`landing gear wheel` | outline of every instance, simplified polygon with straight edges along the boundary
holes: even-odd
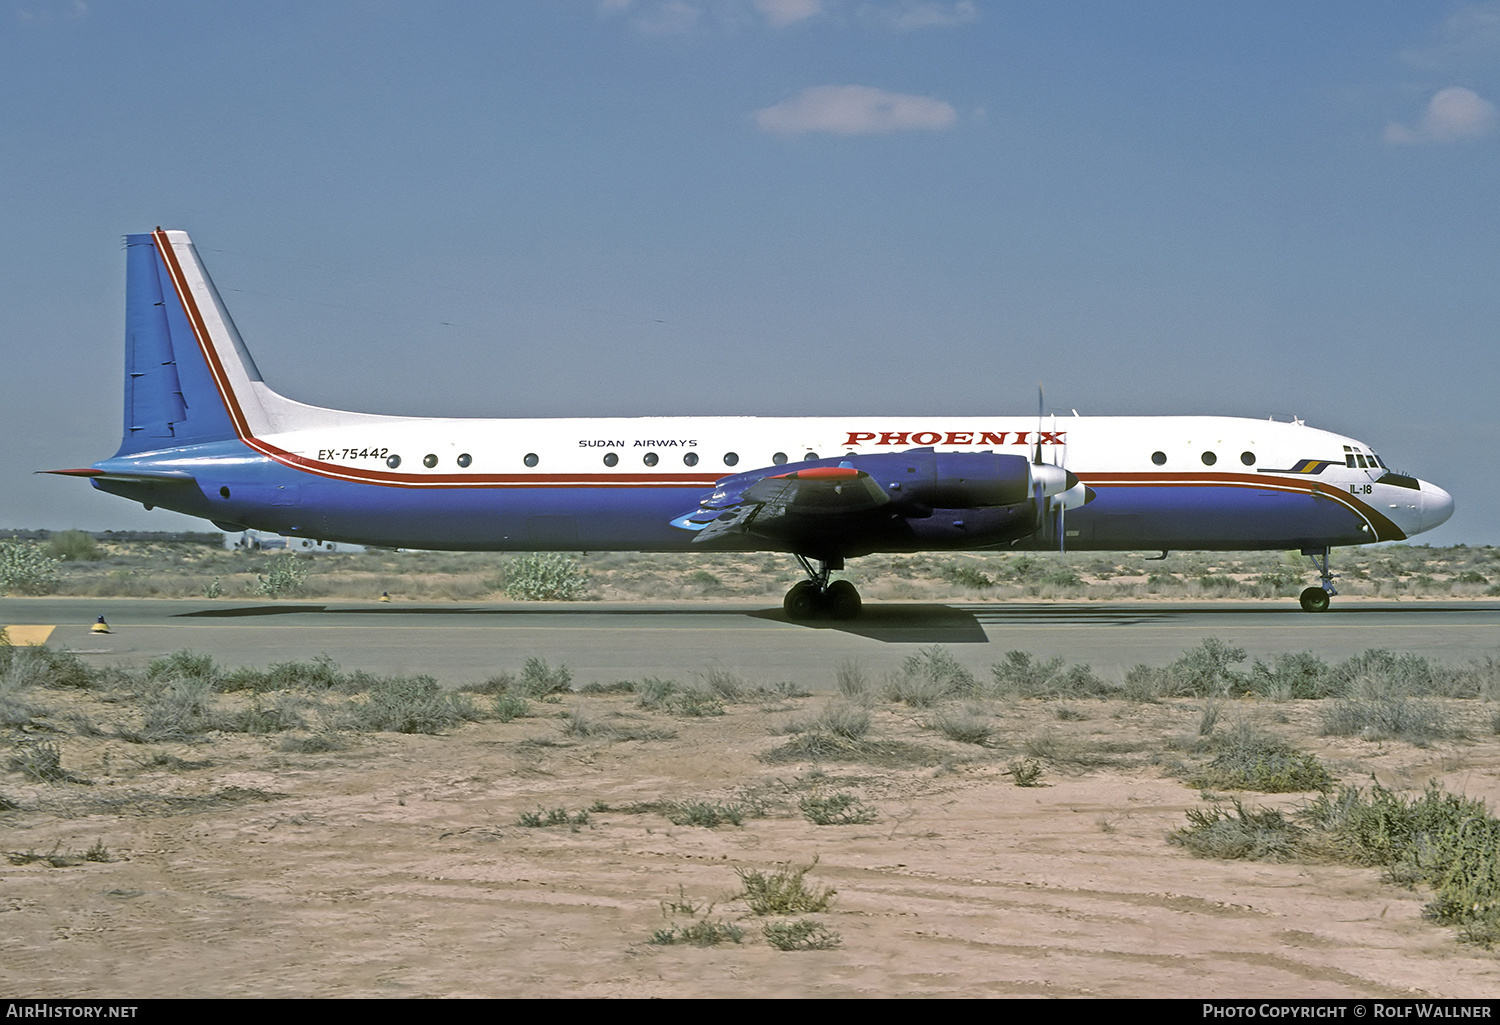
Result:
[[[840,580],[830,584],[823,597],[826,609],[832,618],[843,620],[854,619],[859,615],[862,605],[861,597],[853,584],[845,580]]]
[[[819,609],[821,595],[811,581],[804,580],[797,583],[785,595],[783,603],[784,610],[789,619],[796,620],[808,619],[815,615]]]
[[[1303,610],[1309,612],[1324,612],[1330,607],[1330,595],[1322,587],[1314,586],[1301,591],[1300,603]]]

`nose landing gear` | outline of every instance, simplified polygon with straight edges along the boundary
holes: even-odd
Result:
[[[831,571],[843,569],[844,560],[837,557],[825,560],[808,558],[798,553],[796,558],[808,576],[807,580],[798,582],[787,593],[782,604],[789,619],[802,620],[823,614],[833,619],[846,620],[856,618],[862,609],[861,597],[853,584],[845,580],[829,582]]]
[[[1332,582],[1334,576],[1329,567],[1330,549],[1326,547],[1319,549],[1303,549],[1302,553],[1310,558],[1320,574],[1322,585],[1309,587],[1302,591],[1299,600],[1303,610],[1309,612],[1323,612],[1329,608],[1331,597],[1338,593]]]

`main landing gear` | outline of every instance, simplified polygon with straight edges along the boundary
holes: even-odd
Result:
[[[812,560],[799,554],[795,556],[810,579],[799,582],[788,591],[782,604],[789,619],[801,620],[820,615],[842,620],[853,619],[859,615],[862,605],[860,595],[853,584],[845,580],[829,581],[831,571],[843,569],[844,559]]]
[[[1300,594],[1300,603],[1303,610],[1309,612],[1323,612],[1329,608],[1331,597],[1338,593],[1332,582],[1334,576],[1329,569],[1329,559],[1330,549],[1325,547],[1320,549],[1303,549],[1302,553],[1310,558],[1320,573],[1321,585],[1308,587]]]

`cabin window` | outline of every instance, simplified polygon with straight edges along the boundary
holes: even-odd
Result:
[[[524,464],[528,467],[536,467],[539,462],[539,458],[537,454],[533,453],[527,453],[523,460]]]
[[[772,460],[773,464],[777,465],[781,465],[786,463],[788,459],[787,455],[783,452],[778,452],[773,455]]]
[[[1158,466],[1164,465],[1167,458],[1164,452],[1160,451],[1157,451],[1152,454],[1151,459],[1154,464]]]
[[[724,455],[723,460],[724,465],[731,467],[737,465],[739,458],[738,454],[734,452],[729,452]]]
[[[472,456],[466,452],[457,456],[457,463],[459,467],[466,468],[470,466],[472,462]]]
[[[1240,460],[1244,466],[1253,466],[1257,460],[1254,452],[1246,451],[1241,453]]]
[[[614,452],[609,452],[604,455],[603,460],[604,464],[608,467],[613,467],[617,465],[619,460],[618,454]]]
[[[819,457],[816,452],[808,451],[803,458],[806,461],[817,460]]]
[[[683,458],[684,464],[690,467],[694,466],[698,463],[699,459],[698,455],[694,452],[687,452]]]
[[[1201,459],[1204,465],[1211,466],[1215,464],[1217,460],[1216,454],[1211,451],[1207,451],[1202,454]]]
[[[423,465],[429,469],[435,467],[438,462],[438,457],[434,454],[427,454],[423,459]]]
[[[653,467],[657,465],[659,460],[658,454],[654,452],[649,452],[644,455],[643,460],[646,466]]]
[[[401,456],[393,454],[387,458],[386,463],[389,468],[394,469],[399,468],[401,461]]]
[[[231,495],[230,489],[226,486],[219,488],[219,493],[223,499],[229,499]]]

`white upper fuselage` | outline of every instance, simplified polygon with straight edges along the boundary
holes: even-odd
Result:
[[[596,487],[707,486],[724,476],[788,462],[931,446],[940,451],[992,451],[1033,456],[1040,437],[1042,461],[1066,467],[1088,485],[1147,478],[1207,481],[1251,478],[1263,487],[1282,477],[1291,482],[1307,480],[1309,459],[1324,464],[1312,477],[1357,496],[1389,518],[1408,536],[1434,527],[1451,515],[1451,496],[1424,481],[1419,489],[1376,484],[1386,472],[1370,446],[1356,439],[1293,422],[1212,416],[1117,417],[1051,416],[1011,416],[675,417],[508,419],[398,417],[325,410],[300,405],[302,429],[264,435],[261,440],[289,455],[305,470],[347,479],[400,478],[401,485],[449,487],[466,482],[545,486],[575,481]]]

